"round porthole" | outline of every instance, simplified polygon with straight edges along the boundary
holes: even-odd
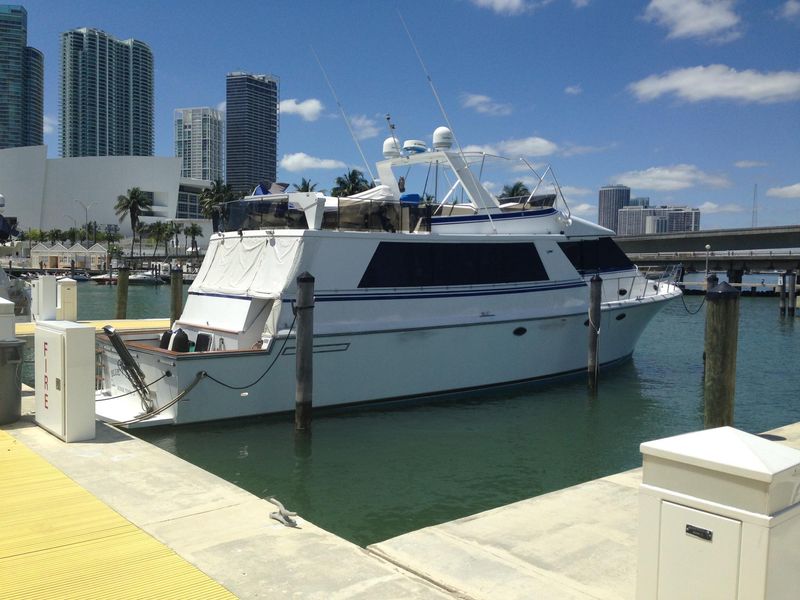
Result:
[[[625,313],[621,313],[615,317],[617,321],[620,321],[627,317]]]
[[[513,330],[513,334],[516,336],[520,336],[524,335],[527,331],[527,329],[523,327],[518,327]]]
[[[588,327],[589,325],[589,321],[588,319],[584,321],[584,326]]]
[[[618,291],[619,296],[624,296],[628,293],[626,289],[623,288]]]

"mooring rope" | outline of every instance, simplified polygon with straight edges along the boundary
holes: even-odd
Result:
[[[682,302],[685,309],[688,314],[693,315],[697,314],[702,308],[706,300],[706,294],[703,295],[703,299],[697,309],[693,311],[688,308],[685,301],[685,294],[682,293],[681,296]]]

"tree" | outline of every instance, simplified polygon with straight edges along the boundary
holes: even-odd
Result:
[[[331,194],[336,197],[349,196],[365,191],[372,187],[364,177],[362,172],[356,169],[352,170],[336,178],[335,185],[331,190]]]
[[[180,245],[179,236],[182,230],[182,226],[178,223],[173,221],[168,223],[168,236],[169,240],[165,240],[165,252],[167,249],[167,245],[169,241],[174,237],[175,254],[178,255],[178,249]]]
[[[303,177],[300,184],[293,184],[296,191],[301,192],[312,192],[316,191],[317,184],[312,182],[311,180]],[[321,190],[323,193],[325,191]]]
[[[199,197],[201,214],[207,218],[213,218],[215,212],[221,211],[223,203],[233,200],[233,195],[228,184],[223,184],[221,178],[213,181],[211,187],[203,191]]]
[[[192,223],[184,228],[184,233],[191,237],[191,248],[193,253],[194,251],[195,256],[199,256],[199,251],[198,246],[196,240],[197,237],[203,237],[203,230],[197,223]]]
[[[137,187],[133,187],[128,190],[128,195],[119,195],[115,207],[115,214],[118,216],[121,223],[127,215],[130,219],[130,221],[133,237],[131,248],[131,256],[133,256],[135,242],[135,238],[140,215],[144,215],[151,214],[151,210],[153,203],[153,199],[147,194]]]
[[[80,235],[80,231],[75,227],[70,227],[65,233],[66,238],[70,240],[74,244],[78,242]]]
[[[504,185],[501,193],[499,196],[500,199],[507,198],[517,198],[523,196],[527,198],[530,194],[530,191],[526,185],[521,181],[517,181],[511,185]]]
[[[148,237],[154,240],[154,244],[153,257],[155,257],[159,244],[165,237],[168,238],[170,234],[168,230],[168,225],[161,221],[157,221],[149,225],[148,230]]]
[[[60,229],[51,229],[44,234],[45,238],[53,244],[61,241],[64,235]]]

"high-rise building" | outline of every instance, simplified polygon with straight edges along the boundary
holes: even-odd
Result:
[[[213,181],[222,179],[223,175],[222,168],[222,118],[220,112],[210,107],[176,109],[174,113],[175,155],[182,158],[181,177]]]
[[[153,57],[150,48],[143,42],[132,39],[121,41],[102,31],[90,27],[63,32],[61,41],[62,61],[61,81],[60,148],[62,157],[101,156],[152,156],[154,148],[154,104]]]
[[[599,192],[598,213],[598,222],[601,226],[612,230],[616,232],[618,227],[618,211],[629,203],[630,199],[630,188],[623,185],[612,185],[602,187]]]
[[[16,5],[0,5],[0,149],[24,146],[42,145],[43,141],[43,55],[39,50],[27,46],[27,13],[24,7]]]
[[[279,97],[279,78],[269,75],[257,75],[241,72],[232,72],[226,76],[226,182],[234,193],[252,191],[255,186],[262,182],[275,182],[277,170],[277,135],[279,127],[278,109]]]
[[[617,235],[621,236],[690,231],[698,231],[700,224],[700,212],[698,208],[682,206],[664,206],[658,207],[636,206],[625,206],[618,211],[618,224]]]

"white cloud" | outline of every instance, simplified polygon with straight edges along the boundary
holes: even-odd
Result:
[[[344,168],[348,165],[338,160],[317,158],[301,152],[284,155],[280,161],[281,168],[291,172],[299,172],[312,169],[335,169]]]
[[[496,102],[490,97],[485,95],[464,93],[462,96],[462,107],[474,109],[476,112],[493,116],[506,116],[512,113],[512,106],[509,104],[504,104]]]
[[[591,0],[572,0],[573,5],[577,8],[583,8],[585,7],[589,4]]]
[[[800,0],[787,0],[780,10],[780,16],[787,19],[792,19],[800,17]]]
[[[570,206],[570,213],[579,216],[591,216],[597,214],[597,207],[598,206],[586,203],[582,203],[575,206]]]
[[[594,191],[589,189],[580,187],[570,186],[561,186],[561,190],[564,195],[568,197],[573,196],[582,196],[591,195]]]
[[[653,75],[629,85],[628,89],[641,101],[649,101],[667,94],[673,94],[679,98],[689,102],[697,102],[717,99],[764,103],[772,103],[796,100],[800,99],[800,72],[790,71],[768,72],[764,73],[752,70],[738,71],[724,65],[717,64],[675,70],[659,75]]]
[[[720,42],[726,42],[737,38],[741,35],[737,28],[740,22],[740,18],[733,10],[734,0],[652,0],[645,10],[644,19],[659,24],[669,30],[668,38],[697,38]]]
[[[50,134],[54,133],[58,122],[56,118],[48,115],[44,115],[43,120],[43,134]]]
[[[671,191],[685,189],[697,186],[713,187],[718,188],[727,187],[731,184],[724,176],[709,174],[702,171],[697,166],[686,164],[676,164],[678,165],[652,167],[645,170],[625,172],[615,177],[614,181],[635,189],[640,189],[658,191]]]
[[[579,95],[583,92],[582,85],[578,84],[568,86],[564,89],[564,93],[571,95]]]
[[[540,137],[533,136],[527,138],[504,140],[495,144],[485,145],[471,145],[464,147],[464,152],[482,152],[495,155],[523,156],[527,157],[534,156],[546,156],[551,155],[557,152],[559,148],[555,143]]]
[[[318,99],[312,98],[298,102],[298,100],[292,98],[284,100],[280,102],[280,112],[284,114],[294,114],[299,115],[304,121],[316,121],[321,114],[324,108],[323,104]]]
[[[767,196],[779,198],[788,198],[792,199],[796,198],[800,198],[800,183],[796,183],[788,186],[774,188],[770,188],[766,193]]]
[[[216,109],[221,112],[226,112],[226,102],[227,101],[223,100],[216,105]]]
[[[615,147],[616,143],[599,147],[595,146],[568,144],[561,149],[561,155],[567,157],[578,155],[600,152]]]
[[[763,167],[767,166],[767,162],[752,160],[742,160],[734,162],[734,165],[738,168],[752,168]]]
[[[702,213],[710,214],[717,213],[736,213],[741,212],[745,209],[743,207],[732,203],[721,205],[709,201],[702,204],[698,207]]]
[[[381,129],[375,120],[364,115],[356,115],[350,118],[350,124],[357,139],[362,140],[373,138],[379,135]]]
[[[472,4],[481,8],[486,8],[491,10],[500,15],[512,16],[534,11],[539,8],[550,4],[553,0],[470,0]]]

